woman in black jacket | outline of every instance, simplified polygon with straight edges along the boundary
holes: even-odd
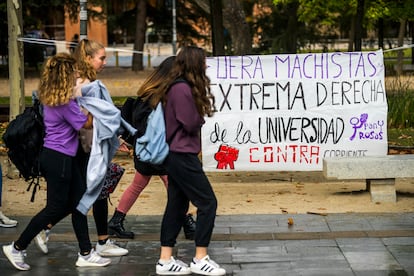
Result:
[[[128,102],[124,105],[122,113],[125,119],[131,123],[138,131],[133,139],[126,140],[135,146],[135,140],[145,134],[147,118],[151,112],[161,100],[157,92],[160,85],[164,83],[166,77],[170,71],[175,58],[175,56],[170,56],[163,61],[151,74],[145,81],[137,92],[138,98],[134,101],[131,97]],[[135,174],[134,179],[122,195],[118,205],[113,215],[108,224],[109,234],[117,236],[119,238],[134,239],[134,233],[130,231],[126,231],[123,224],[126,215],[141,193],[149,183],[152,176],[157,174],[161,179],[167,189],[168,185],[168,179],[166,170],[163,165],[156,165],[145,162],[139,160],[134,152],[134,160]],[[196,225],[191,213],[186,213],[185,222],[183,228],[186,239],[193,239]]]

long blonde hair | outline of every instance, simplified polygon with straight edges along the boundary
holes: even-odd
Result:
[[[73,94],[73,90],[75,85],[76,75],[76,60],[70,55],[66,53],[59,53],[54,56],[49,58],[46,62],[43,69],[38,90],[38,96],[41,103],[50,106],[56,106],[68,103]]]
[[[73,55],[77,62],[79,77],[83,79],[83,80],[87,79],[93,81],[97,79],[97,72],[93,67],[88,61],[88,57],[93,58],[97,52],[101,49],[105,48],[104,45],[96,41],[87,39],[82,39],[78,44],[75,49]]]

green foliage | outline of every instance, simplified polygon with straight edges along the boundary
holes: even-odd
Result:
[[[388,128],[387,133],[388,131],[388,143],[389,145],[405,147],[413,147],[414,145],[414,128],[402,128],[404,129],[398,128]]]
[[[370,3],[366,8],[366,17],[374,21],[378,20],[380,18],[385,18],[390,16],[391,12],[390,8],[386,5],[387,0],[379,0],[375,1],[370,1]]]
[[[321,20],[322,24],[337,22],[336,18],[338,18],[347,14],[352,16],[356,14],[357,2],[356,0],[339,1],[335,0],[273,0],[274,5],[284,5],[295,2],[299,3],[300,7],[298,11],[298,19],[304,22],[309,22],[317,19]],[[414,0],[365,0],[365,18],[374,21],[378,20],[380,18],[391,18],[395,20],[403,19],[409,19],[414,17]]]
[[[305,40],[312,44],[312,40],[306,38],[312,33],[315,41],[323,43],[328,39],[347,38],[352,35],[352,23],[355,19],[358,0],[347,0],[343,1],[331,0],[271,0],[279,12],[288,5],[295,3],[299,5],[296,15],[298,21],[304,23],[306,27],[305,31],[297,32],[298,44]],[[398,32],[398,25],[401,19],[411,21],[414,17],[414,0],[364,0],[364,15],[362,19],[362,30],[359,30],[363,36],[371,38],[372,34],[378,31],[378,20],[382,19],[384,23],[384,35],[390,37],[396,37]],[[280,32],[291,34],[291,31],[287,30],[283,24],[278,26]]]
[[[399,93],[391,93],[387,96],[388,102],[388,128],[414,128],[414,100],[413,102],[414,94],[414,90],[407,90]]]
[[[385,4],[385,8],[386,7],[390,10],[389,15],[391,18],[396,20],[403,19],[412,19],[414,16],[414,10],[413,8],[414,4],[414,0],[383,0]]]
[[[345,16],[352,15],[356,15],[356,8],[357,4],[355,0],[342,1],[332,0],[273,0],[274,5],[285,5],[293,3],[298,3],[299,7],[297,16],[299,21],[308,23],[313,22],[317,22],[322,25],[332,25],[337,24],[338,18]]]
[[[389,77],[387,80],[387,85],[388,115],[388,128],[414,128],[414,89],[413,91],[414,83],[414,79],[409,76],[401,77],[403,76],[398,76],[394,77]]]

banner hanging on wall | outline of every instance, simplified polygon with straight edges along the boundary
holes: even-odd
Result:
[[[215,98],[216,113],[210,118],[206,118],[206,122],[202,129],[202,156],[203,166],[206,171],[322,171],[322,160],[327,157],[387,155],[387,103],[384,79],[383,52],[380,50],[372,52],[347,52],[249,56],[234,56],[212,57],[207,59],[207,73],[211,80],[211,90]]]

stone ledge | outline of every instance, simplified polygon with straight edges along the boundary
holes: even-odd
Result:
[[[375,179],[398,178],[414,177],[414,154],[405,154],[403,155],[370,156],[364,157],[332,158],[325,158],[323,161],[323,175],[328,179],[341,179],[345,180],[358,179]]]

